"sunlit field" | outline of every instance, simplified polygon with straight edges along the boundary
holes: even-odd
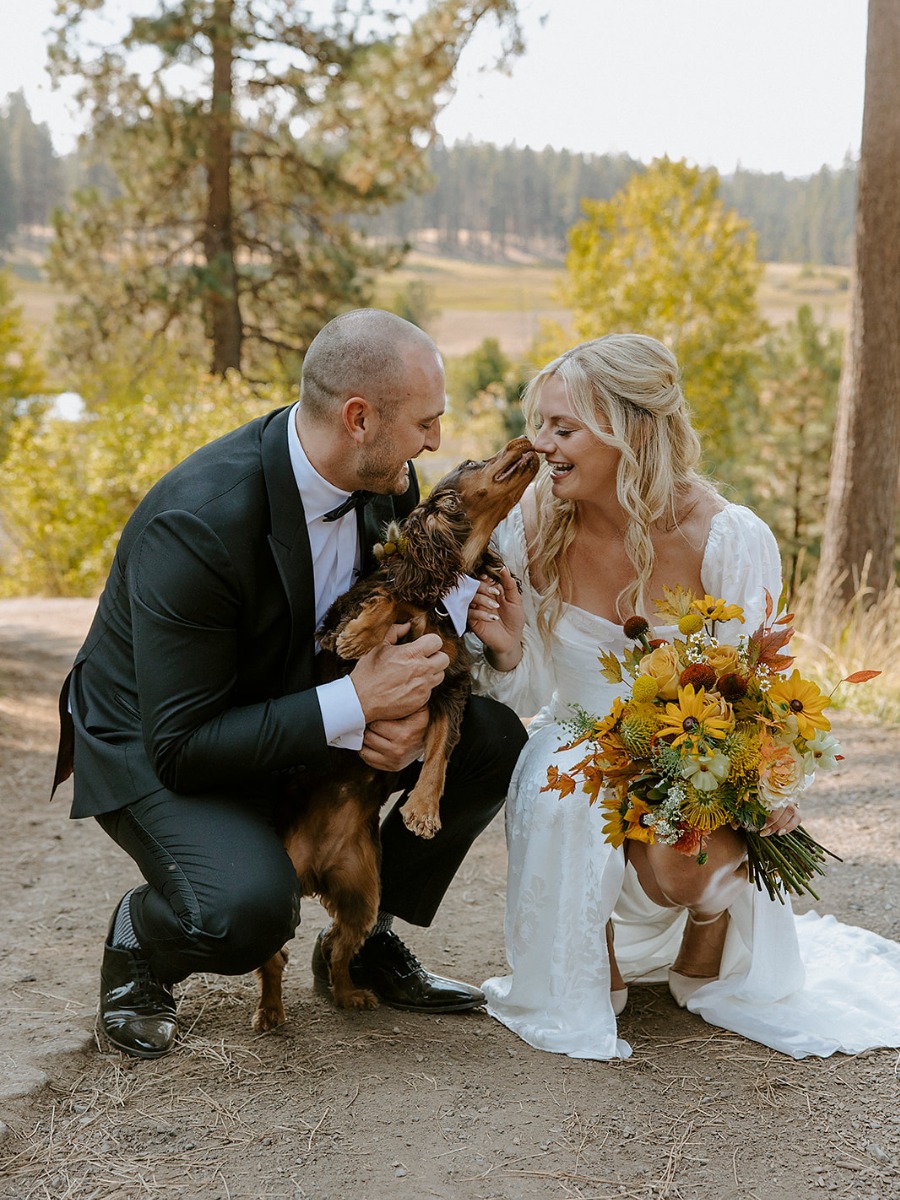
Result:
[[[430,328],[446,357],[468,354],[486,337],[496,337],[507,356],[514,357],[525,354],[538,330],[540,319],[547,318],[568,326],[568,314],[558,295],[565,271],[561,265],[477,263],[413,251],[401,269],[379,280],[375,303],[392,308],[395,296],[414,280],[426,286],[429,303],[437,314]],[[849,269],[838,267],[812,267],[782,263],[766,265],[759,296],[764,317],[775,326],[793,319],[800,304],[810,304],[815,318],[840,328],[846,327],[849,309]],[[13,285],[27,324],[45,345],[54,312],[63,295],[52,285],[38,280],[32,267],[26,280],[15,275]]]

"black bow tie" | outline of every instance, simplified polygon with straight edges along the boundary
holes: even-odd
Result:
[[[362,509],[374,498],[375,494],[364,490],[356,490],[339,505],[323,515],[322,519],[326,522],[332,522],[342,517],[353,509]]]

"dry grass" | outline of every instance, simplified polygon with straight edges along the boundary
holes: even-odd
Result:
[[[389,305],[394,295],[412,280],[429,286],[433,303],[441,314],[433,330],[446,355],[462,355],[476,348],[488,335],[497,337],[507,354],[522,354],[537,331],[538,320],[545,316],[567,324],[568,311],[561,306],[558,292],[565,275],[563,264],[480,263],[442,257],[418,251],[411,253],[401,269],[383,277],[378,284],[375,302]],[[777,327],[795,319],[798,306],[809,303],[817,319],[845,329],[849,311],[849,270],[838,267],[813,268],[797,264],[767,263],[758,296],[764,318]],[[56,307],[69,298],[48,282],[12,277],[16,301],[23,306],[26,325],[43,345],[47,344]]]
[[[885,595],[875,600],[864,583],[851,600],[830,619],[823,630],[816,620],[813,608],[813,582],[810,578],[802,587],[793,608],[796,633],[791,643],[797,666],[804,676],[815,681],[824,692],[833,694],[832,702],[835,708],[851,710],[890,723],[900,723],[900,587],[895,582]],[[877,670],[882,673],[875,679],[856,685],[841,682],[849,675],[860,670]],[[809,632],[818,628],[818,635]]]

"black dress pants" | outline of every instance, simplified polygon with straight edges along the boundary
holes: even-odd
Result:
[[[300,897],[295,872],[272,823],[276,796],[208,793],[185,795],[162,789],[122,809],[96,817],[99,824],[136,862],[147,882],[131,896],[131,918],[136,935],[156,977],[169,984],[196,972],[243,974],[265,963],[293,935],[300,918]],[[460,741],[450,760],[441,808],[442,830],[431,840],[420,839],[405,828],[399,815],[400,799],[382,824],[382,909],[414,924],[429,925],[470,845],[501,809],[515,762],[527,736],[512,710],[486,697],[470,697],[463,722]],[[399,786],[408,791],[419,774],[416,763],[402,773]]]

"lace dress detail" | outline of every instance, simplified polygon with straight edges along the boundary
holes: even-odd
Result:
[[[624,688],[605,682],[596,665],[599,649],[621,654],[627,642],[620,626],[570,605],[560,616],[549,655],[533,629],[537,597],[529,583],[522,512],[516,507],[497,532],[497,549],[522,584],[527,623],[523,659],[513,672],[497,673],[475,652],[474,684],[530,718],[529,740],[516,767],[507,803],[506,828],[509,853],[505,937],[510,974],[485,981],[489,1012],[530,1045],[576,1058],[607,1059],[629,1057],[630,1045],[619,1037],[609,997],[610,979],[604,927],[611,916],[616,924],[616,955],[626,982],[662,982],[677,953],[685,921],[684,910],[659,908],[645,895],[621,848],[613,849],[602,836],[603,813],[579,792],[564,798],[542,790],[551,763],[563,770],[582,756],[582,748],[560,752],[573,702],[601,714]],[[813,913],[795,918],[788,901],[783,905],[748,886],[733,906],[719,978],[695,992],[687,1006],[706,1020],[797,1058],[900,1044],[900,946],[874,934]],[[766,588],[776,599],[780,591],[780,562],[773,534],[749,509],[729,504],[712,518],[700,576],[706,592],[744,607],[745,625],[731,622],[720,631],[729,640],[758,626],[764,614]]]

